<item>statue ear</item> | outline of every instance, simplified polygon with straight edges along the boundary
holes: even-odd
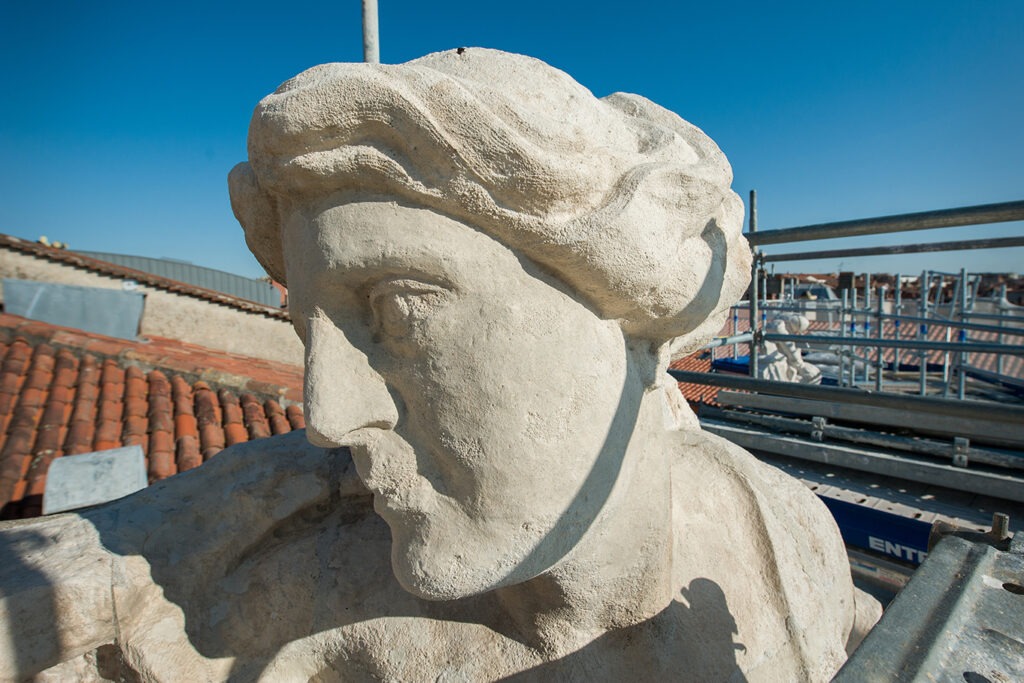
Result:
[[[275,198],[262,189],[250,164],[244,162],[236,165],[229,174],[228,181],[231,204],[234,214],[244,230],[248,246],[259,262],[273,279],[286,285],[286,277],[280,231],[280,219]]]

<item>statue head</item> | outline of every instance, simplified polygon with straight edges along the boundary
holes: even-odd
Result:
[[[729,306],[745,288],[751,256],[740,233],[743,205],[729,188],[732,173],[724,156],[703,132],[642,97],[618,93],[599,100],[565,74],[534,59],[479,48],[434,54],[402,65],[328,64],[301,73],[259,103],[250,125],[249,162],[237,165],[229,178],[232,204],[251,249],[272,277],[288,285],[293,322],[306,347],[305,405],[309,438],[320,445],[346,445],[393,534],[393,566],[404,587],[423,597],[445,600],[529,580],[572,552],[572,534],[562,542],[551,530],[572,525],[570,500],[603,474],[596,463],[612,441],[631,438],[619,420],[623,404],[650,392],[664,375],[668,346],[695,348],[720,329]]]

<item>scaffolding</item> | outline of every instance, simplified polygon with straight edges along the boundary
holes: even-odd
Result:
[[[853,279],[835,298],[798,301],[795,281],[783,282],[776,300],[767,298],[767,263],[838,257],[1024,247],[1024,236],[767,254],[765,246],[816,240],[1024,220],[1024,201],[1002,203],[758,232],[756,192],[751,192],[748,240],[753,250],[750,296],[731,311],[731,332],[704,347],[714,362],[716,352],[730,346],[734,357],[744,345],[750,350],[745,374],[670,371],[681,382],[719,387],[713,405],[701,405],[699,415],[704,428],[754,450],[1024,503],[1024,363],[1024,308],[1009,303],[1005,284],[992,296],[981,296],[981,275],[964,270],[954,273],[925,270],[917,279],[896,273],[890,288],[869,272]],[[833,365],[822,386],[762,379],[765,344],[794,344],[798,350],[832,355]],[[794,312],[814,315],[817,324],[802,334],[783,334],[769,324],[774,316]],[[904,297],[904,283],[917,285],[918,298]],[[750,329],[740,329],[744,317]]]
[[[767,263],[839,257],[937,252],[984,248],[1024,247],[1024,236],[773,254],[764,253],[761,246],[825,239],[1024,220],[1024,201],[1002,203],[758,232],[756,194],[752,190],[748,239],[754,251],[751,278],[751,294],[746,305],[751,332],[738,335],[738,310],[733,311],[733,333],[725,343],[716,339],[715,346],[734,344],[746,342],[749,348],[749,375],[760,377],[759,354],[766,342],[788,342],[820,348],[823,344],[838,350],[838,386],[873,386],[874,390],[906,391],[906,359],[917,359],[917,395],[934,393],[966,399],[968,377],[1006,387],[1024,389],[1024,378],[1005,373],[1005,356],[1024,356],[1024,310],[1007,301],[1005,284],[999,294],[986,300],[979,297],[980,276],[963,269],[957,274],[926,270],[919,277],[919,300],[912,302],[903,301],[903,276],[897,272],[892,293],[885,285],[872,289],[872,273],[863,273],[861,286],[843,289],[839,300],[813,303],[815,313],[826,312],[831,334],[784,335],[766,331],[769,315],[785,312],[807,312],[810,307],[795,300],[795,281],[777,302],[766,299]],[[997,360],[993,370],[972,366],[971,354],[993,354]],[[938,379],[929,369],[928,356],[941,351],[942,361],[937,366]],[[996,337],[991,342],[972,338],[972,332]],[[933,340],[932,330],[945,331],[945,340]],[[953,294],[947,302],[942,295],[951,286]],[[886,361],[885,349],[893,349]]]

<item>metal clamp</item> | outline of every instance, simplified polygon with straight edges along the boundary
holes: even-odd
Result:
[[[751,330],[751,341],[762,353],[765,352],[765,330],[758,326]]]
[[[994,513],[990,530],[986,532],[979,531],[940,520],[934,522],[930,531],[928,542],[928,552],[932,551],[939,541],[948,536],[956,536],[975,543],[983,543],[994,547],[1000,550],[1009,550],[1013,536],[1009,532],[1009,516],[1004,513]]]
[[[826,418],[818,416],[812,418],[813,429],[811,433],[812,439],[818,442],[822,442],[824,438],[824,433],[827,422]]]
[[[961,437],[955,437],[953,445],[953,454],[952,461],[954,466],[966,468],[968,465],[968,455],[970,448],[970,443],[969,439]]]

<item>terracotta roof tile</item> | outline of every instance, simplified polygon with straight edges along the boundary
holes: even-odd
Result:
[[[289,432],[292,428],[284,411],[278,402],[272,399],[268,399],[264,404],[264,407],[272,433],[276,435]]]
[[[195,414],[197,419],[200,441],[201,454],[204,462],[225,448],[225,437],[222,425],[222,414],[219,401],[216,395],[205,382],[200,381],[195,384],[194,395]]]
[[[44,344],[39,346],[32,357],[13,411],[8,428],[8,432],[16,443],[19,456],[29,456],[41,413],[46,390],[52,375],[54,361],[52,348]],[[18,356],[22,355],[19,347]]]
[[[11,518],[39,515],[50,463],[66,454],[75,454],[139,443],[147,457],[147,474],[152,482],[200,465],[228,445],[304,427],[301,407],[290,400],[301,395],[302,369],[203,349],[164,340],[148,344],[90,335],[0,313],[0,517]],[[166,361],[168,366],[158,366],[154,359]]]
[[[100,390],[95,434],[91,450],[103,450],[121,447],[122,419],[124,412],[124,370],[117,365],[116,361],[109,359],[104,362],[100,382]]]
[[[264,438],[271,435],[271,429],[269,424],[262,404],[256,397],[248,393],[244,393],[240,398],[245,423],[248,429],[250,439],[255,439]]]
[[[221,389],[218,393],[223,414],[223,420],[225,439],[228,446],[249,441],[248,432],[244,425],[243,417],[244,417],[238,397],[226,389]]]
[[[305,427],[304,415],[301,409],[294,405],[286,407],[286,416],[293,429],[304,429]]]

